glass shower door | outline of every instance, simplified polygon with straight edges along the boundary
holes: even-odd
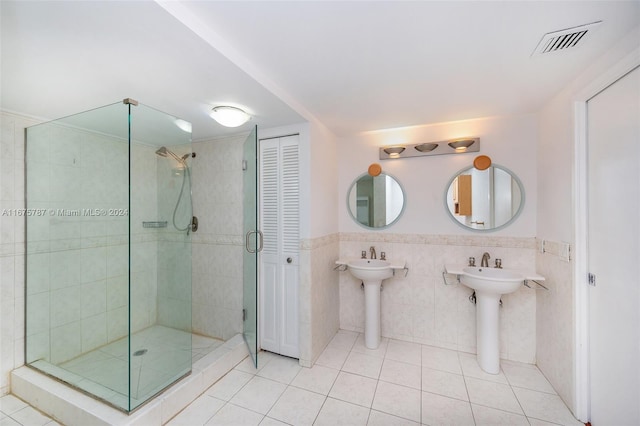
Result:
[[[245,141],[243,147],[243,230],[245,237],[245,249],[243,253],[243,336],[248,348],[254,364],[257,368],[258,339],[257,332],[257,285],[258,277],[257,272],[258,253],[262,247],[262,234],[257,230],[258,224],[257,161],[257,126],[252,131]]]

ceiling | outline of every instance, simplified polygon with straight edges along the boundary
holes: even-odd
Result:
[[[535,112],[616,42],[640,24],[640,1],[535,1],[471,1],[315,1],[283,2],[264,1],[52,2],[15,2],[2,0],[2,108],[45,118],[61,117],[129,97],[192,122],[194,140],[239,132],[219,126],[206,115],[212,106],[223,103],[242,107],[255,116],[251,123],[266,128],[317,119],[340,137],[365,131],[491,116]],[[600,27],[574,49],[538,56],[530,56],[544,33],[602,20]]]

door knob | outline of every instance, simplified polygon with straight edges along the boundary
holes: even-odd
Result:
[[[289,262],[289,264],[293,262],[291,261],[294,260],[290,257],[289,256],[286,260],[288,264]]]

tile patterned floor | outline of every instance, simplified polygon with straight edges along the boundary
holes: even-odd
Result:
[[[445,425],[583,425],[576,420],[545,378],[535,366],[502,360],[502,372],[498,375],[485,374],[477,365],[475,355],[395,340],[383,339],[379,350],[365,349],[363,334],[340,331],[321,355],[312,369],[301,368],[295,360],[268,353],[260,353],[258,370],[246,359],[171,421],[169,426],[220,425]]]
[[[7,395],[0,398],[0,426],[57,426],[59,424],[21,400],[12,395]]]
[[[559,424],[577,426],[583,424],[576,420],[545,378],[535,366],[502,360],[502,372],[498,375],[485,374],[478,366],[474,355],[428,346],[394,340],[383,339],[379,350],[369,350],[365,348],[362,334],[340,330],[311,369],[300,367],[296,360],[264,352],[259,355],[259,368],[255,369],[247,358],[169,422],[169,426],[226,425],[395,425],[526,425],[539,426]],[[53,426],[58,424],[12,395],[0,398],[0,426]]]

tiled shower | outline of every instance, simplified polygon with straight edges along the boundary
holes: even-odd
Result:
[[[167,147],[179,156],[191,153],[191,135],[174,125],[175,118],[146,106],[126,101],[26,128],[26,364],[103,400],[124,411],[131,411],[160,391],[191,371],[192,361],[221,344],[219,340],[198,335],[192,345],[191,306],[191,232],[187,230],[191,221],[191,161],[156,155],[160,147]]]

